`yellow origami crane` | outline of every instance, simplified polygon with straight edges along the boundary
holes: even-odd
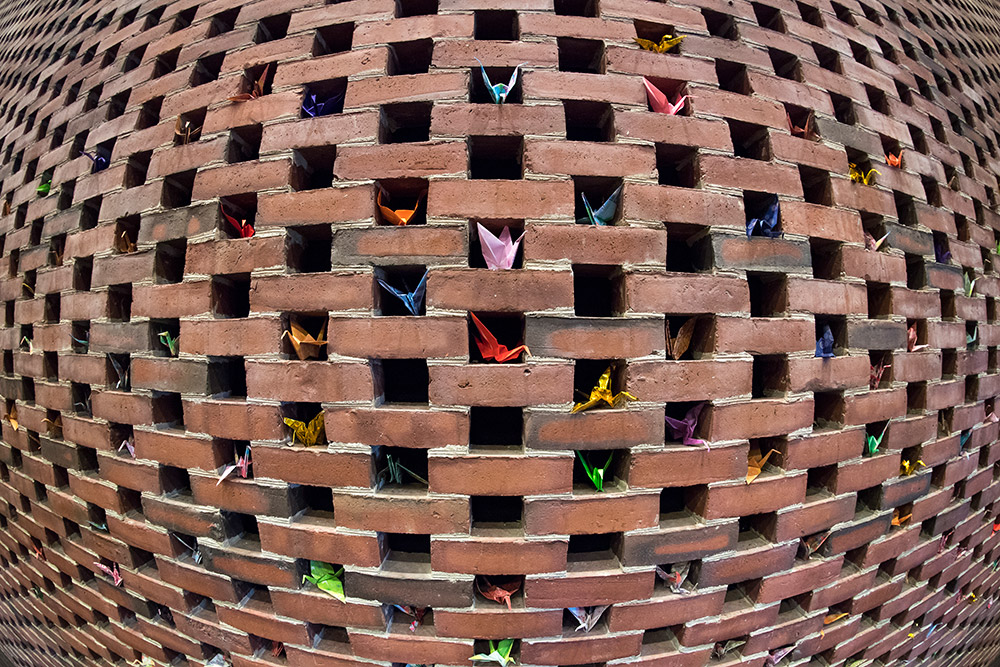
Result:
[[[829,625],[849,615],[847,612],[842,612],[840,613],[835,613],[829,614],[824,617],[823,624],[825,625]]]
[[[308,333],[305,328],[294,321],[290,321],[290,331],[284,331],[281,338],[288,337],[300,361],[320,356],[322,349],[327,343],[325,336],[327,323],[324,322],[319,332],[315,337]]]
[[[610,384],[611,366],[599,377],[598,384],[592,390],[587,401],[580,403],[576,403],[572,409],[572,413],[581,412],[597,405],[603,401],[612,407],[619,407],[626,399],[631,400],[638,400],[636,397],[626,391],[622,391],[617,394],[613,394],[609,387]]]
[[[18,421],[16,405],[13,405],[10,409],[6,417],[11,425],[15,432],[19,429],[19,423]]]
[[[634,41],[642,47],[642,49],[659,53],[664,53],[676,46],[683,40],[685,36],[675,36],[666,34],[661,37],[659,43],[650,40],[639,38],[634,38]]]
[[[754,447],[750,449],[748,456],[748,470],[746,478],[746,484],[749,484],[757,478],[761,473],[763,468],[771,454],[780,454],[777,449],[772,449],[762,456],[759,447]]]
[[[849,163],[849,176],[851,181],[855,183],[860,183],[871,186],[875,185],[875,174],[881,175],[877,169],[871,169],[867,172],[860,171],[855,163]]]
[[[307,424],[303,421],[292,419],[287,417],[283,419],[284,424],[288,426],[293,432],[292,445],[297,439],[304,445],[309,446],[313,446],[317,444],[320,436],[324,431],[324,413],[321,412]]]
[[[405,226],[416,212],[423,197],[423,193],[418,197],[417,201],[412,210],[404,209],[393,210],[382,204],[382,190],[380,189],[377,196],[377,204],[384,219],[391,224],[399,226]]]
[[[905,459],[901,461],[901,476],[910,476],[919,469],[926,466],[922,460],[916,460],[914,463],[909,460]]]

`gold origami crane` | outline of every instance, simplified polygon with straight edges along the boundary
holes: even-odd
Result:
[[[626,391],[622,391],[617,394],[613,394],[609,387],[610,384],[611,366],[599,377],[598,384],[592,390],[587,401],[575,404],[571,413],[581,412],[597,405],[603,401],[612,407],[619,407],[626,399],[631,400],[638,400],[635,396]]]
[[[665,53],[679,44],[686,36],[675,36],[668,34],[664,34],[658,43],[654,41],[636,37],[634,40],[642,49],[659,53]]]
[[[746,484],[749,484],[757,478],[761,473],[763,468],[771,454],[780,454],[777,449],[772,449],[762,456],[759,448],[756,446],[750,449],[748,456],[748,470],[746,478]]]
[[[320,356],[322,349],[327,343],[325,336],[327,323],[324,322],[319,332],[315,337],[308,333],[304,327],[294,321],[290,321],[290,330],[283,331],[282,338],[287,337],[291,343],[299,360],[305,360]]]

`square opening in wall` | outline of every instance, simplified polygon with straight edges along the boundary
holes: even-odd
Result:
[[[798,82],[804,81],[800,60],[795,56],[790,53],[778,49],[770,48],[768,50],[769,59],[776,75],[781,78]]]
[[[567,553],[567,559],[572,569],[587,569],[591,567],[601,569],[612,563],[618,563],[617,551],[621,548],[622,538],[622,533],[606,533],[604,534],[570,535]]]
[[[832,391],[834,392],[814,392],[814,417],[813,430],[836,429],[843,425],[845,406],[843,392]]]
[[[518,496],[473,496],[470,498],[472,526],[473,530],[519,530],[522,526],[523,497]]]
[[[372,451],[376,474],[376,488],[412,488],[423,489],[427,487],[428,467],[427,449],[401,447],[376,446]]]
[[[518,14],[515,10],[489,10],[474,10],[474,40],[517,41],[519,38]]]
[[[430,131],[432,103],[428,102],[409,102],[382,105],[380,108],[379,143],[404,143],[429,141]]]
[[[751,317],[780,317],[788,311],[787,298],[787,277],[783,274],[761,273],[747,272],[747,281],[750,297],[750,311]]]
[[[187,238],[177,239],[177,240],[158,243],[155,248],[154,263],[154,271],[156,284],[165,284],[178,283],[183,280],[187,245]]]
[[[313,44],[312,55],[316,57],[330,54],[350,51],[352,47],[355,24],[351,21],[317,28]]]
[[[857,125],[857,115],[855,109],[854,103],[851,98],[832,93],[829,94],[834,107],[835,118],[841,123],[847,125]],[[837,59],[839,70],[839,56],[833,56]],[[821,58],[819,63],[823,64],[823,59]]]
[[[471,179],[517,180],[523,178],[523,137],[517,136],[470,136],[468,140],[469,162],[469,173]]]
[[[711,407],[708,403],[700,401],[687,401],[685,402],[674,402],[665,404],[664,417],[694,425],[694,430],[690,437],[699,440],[708,436],[705,424]],[[675,434],[669,424],[665,434],[665,444],[670,445],[682,444],[686,436],[686,426]]]
[[[335,517],[335,511],[333,502],[332,489],[328,487],[320,487],[303,485],[295,489],[294,498],[297,506],[301,507],[302,515],[311,519],[325,521],[333,521]]]
[[[218,79],[225,56],[225,53],[217,53],[200,58],[196,61],[192,71],[190,82],[191,87],[197,87],[209,83]]]
[[[260,537],[256,518],[252,515],[222,510],[222,515],[224,532],[231,544],[251,550],[260,550]]]
[[[109,319],[116,322],[128,322],[131,317],[132,293],[132,284],[110,285],[108,292],[107,310]]]
[[[884,389],[890,387],[892,382],[892,361],[893,355],[891,351],[870,350],[869,353],[869,360],[871,368],[869,387],[870,390]]]
[[[707,227],[699,225],[692,225],[673,223],[667,223],[667,248],[666,267],[669,272],[696,272],[709,270],[712,266],[712,249]]]
[[[123,61],[122,72],[128,72],[140,66],[147,46],[143,45],[128,53]],[[115,60],[119,45],[116,44],[105,52],[102,64],[102,68],[108,66]]]
[[[262,125],[251,125],[230,130],[229,141],[227,147],[227,162],[236,163],[254,160],[259,158],[261,140],[262,136]]]
[[[84,230],[96,228],[102,204],[102,196],[98,195],[85,201],[80,216],[80,228]]]
[[[228,357],[209,357],[208,370],[208,393],[213,399],[236,398],[246,398],[247,392],[246,371],[244,358],[235,356]]]
[[[375,312],[376,316],[416,316],[425,314],[425,283],[426,266],[386,266],[384,267],[375,267],[374,276],[375,301],[374,299]]]
[[[159,123],[162,104],[164,98],[160,96],[147,101],[142,104],[139,110],[139,117],[136,123],[136,130],[147,129]]]
[[[107,120],[112,120],[123,115],[128,103],[128,100],[131,94],[131,90],[127,90],[113,96],[108,104]],[[45,133],[43,131],[37,139],[44,138]]]
[[[470,103],[495,104],[486,83],[483,78],[483,68],[492,84],[509,84],[515,70],[515,67],[482,67],[478,65],[471,69],[470,84]],[[504,104],[522,104],[522,88],[521,81],[523,73],[523,69],[518,69],[518,75],[514,87],[509,89],[504,100]]]
[[[898,191],[893,191],[895,209],[898,219],[901,224],[913,227],[918,224],[913,197]]]
[[[754,355],[752,366],[752,398],[771,398],[784,396],[789,386],[789,370],[787,357],[779,355]]]
[[[469,332],[469,354],[471,363],[515,363],[522,362],[526,356],[523,350],[515,356],[500,361],[496,356],[505,354],[495,345],[490,345],[489,337],[481,331],[475,320],[470,319],[474,313],[479,322],[496,341],[498,345],[506,347],[508,354],[524,343],[525,322],[523,315],[518,314],[478,312],[470,313]],[[489,358],[484,357],[483,347],[486,347],[485,353]]]
[[[162,77],[176,69],[181,48],[179,47],[171,51],[162,54],[156,57],[153,70],[152,77],[154,79]]]
[[[469,259],[469,266],[473,268],[488,268],[483,252],[483,246],[478,225],[482,225],[498,242],[506,227],[512,243],[517,243],[517,247],[512,264],[509,268],[516,269],[523,267],[523,247],[524,220],[481,220],[470,220]]]
[[[348,80],[346,76],[309,84],[305,90],[299,112],[301,118],[319,117],[342,113],[344,109]]]
[[[810,245],[813,273],[813,278],[828,280],[835,280],[839,278],[842,272],[841,242],[826,241],[816,238],[810,238]]]
[[[598,17],[597,0],[554,0],[554,9],[556,15],[571,16],[594,17]]]
[[[557,37],[558,65],[559,71],[599,74],[604,73],[605,63],[605,55],[604,42],[600,40],[581,39],[568,37]]]
[[[470,452],[516,452],[523,450],[523,412],[521,407],[484,407],[475,406],[470,408],[470,423],[469,442]]]
[[[754,2],[751,6],[758,24],[763,28],[784,33],[786,29],[780,10],[772,6]]]
[[[284,38],[287,34],[291,16],[288,12],[268,17],[258,21],[257,28],[253,40],[255,44],[260,44]]]
[[[918,290],[926,286],[927,282],[926,273],[926,266],[924,256],[905,254],[907,281],[907,286],[909,289]]]
[[[676,187],[693,188],[697,186],[698,176],[697,165],[698,149],[694,147],[672,145],[656,143],[656,165],[658,176],[658,184]]]
[[[428,73],[432,60],[433,42],[430,38],[389,44],[390,54],[386,72],[389,76]]]
[[[829,172],[800,165],[798,171],[806,202],[826,206],[833,206],[833,200],[832,187]]]
[[[59,197],[57,203],[57,210],[68,210],[73,204],[75,189],[75,179],[71,179],[60,184]]]
[[[694,487],[671,487],[665,488],[660,492],[659,513],[659,521],[661,526],[674,522],[684,522],[692,517],[691,509],[695,496],[705,491],[706,487]]]
[[[567,139],[573,141],[610,142],[615,140],[614,117],[614,111],[609,103],[575,100],[563,100]]]
[[[375,187],[376,194],[375,203],[377,223],[385,225],[413,225],[426,224],[426,198],[428,191],[428,185],[425,179],[405,178],[401,179],[384,179],[376,182]]]
[[[336,146],[327,147],[312,147],[293,150],[292,188],[298,191],[327,188],[331,187],[334,179],[334,166],[336,158]]]
[[[395,0],[395,16],[398,18],[425,15],[433,15],[438,13],[438,0]]]
[[[429,374],[426,359],[383,359],[373,360],[372,371],[376,378],[376,393],[381,399],[378,403],[385,404],[417,404],[424,405],[428,403]]]
[[[251,280],[249,274],[231,274],[229,275],[216,275],[211,278],[211,286],[212,312],[215,317],[222,318],[229,318],[248,317],[250,310],[250,296]]]
[[[170,175],[164,178],[161,197],[161,204],[166,208],[179,208],[188,206],[191,202],[193,186],[196,170],[191,170],[184,172]]]
[[[577,316],[588,317],[613,317],[622,315],[624,311],[624,285],[622,267],[618,266],[586,265],[573,265],[574,295],[574,311]]]
[[[289,227],[286,231],[286,263],[293,272],[300,273],[307,273],[326,272],[331,270],[332,240],[331,229],[329,225],[314,225],[299,227]]]
[[[734,147],[735,156],[758,160],[767,161],[771,159],[768,128],[764,126],[752,124],[734,120],[728,120],[730,134]]]
[[[587,212],[587,204],[589,204],[598,225],[613,225],[622,220],[623,180],[620,178],[573,176],[575,209],[574,214],[578,224],[592,224]]]
[[[386,553],[385,559],[389,561],[415,563],[429,563],[430,557],[431,540],[429,534],[379,533],[384,541],[384,546]]]
[[[866,282],[868,306],[868,315],[869,319],[887,319],[891,318],[892,312],[892,292],[890,286],[885,283]]]
[[[753,91],[750,84],[746,65],[739,63],[716,59],[716,73],[719,81],[719,85],[722,90],[743,95],[751,95]]]

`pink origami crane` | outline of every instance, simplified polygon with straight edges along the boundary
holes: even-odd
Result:
[[[117,451],[120,453],[122,449],[126,449],[131,457],[131,458],[135,459],[135,451],[134,444],[128,439],[124,439]]]
[[[115,586],[121,586],[123,582],[123,579],[120,574],[118,566],[115,562],[111,568],[110,568],[99,562],[95,562],[94,565],[102,572],[112,578]]]
[[[680,96],[676,103],[671,104],[664,93],[651,83],[648,79],[644,78],[643,80],[646,88],[647,96],[650,105],[654,112],[664,113],[670,115],[675,115],[683,108],[685,100],[691,97],[688,95]]]
[[[489,270],[511,269],[521,240],[524,236],[524,232],[515,242],[511,240],[510,228],[505,226],[499,238],[495,236],[481,224],[477,223],[483,256]]]
[[[701,403],[688,410],[684,418],[680,420],[667,416],[665,418],[668,429],[673,437],[682,439],[683,444],[688,445],[705,445],[706,449],[710,449],[709,445],[703,440],[692,437],[697,426],[699,416],[706,403]]]
[[[784,658],[795,649],[795,645],[786,647],[775,649],[770,652],[764,664],[768,667],[776,666]]]
[[[217,482],[217,486],[232,473],[238,470],[240,477],[246,479],[248,475],[248,469],[251,464],[251,451],[248,446],[244,455],[238,458],[235,463],[226,467],[220,476]]]

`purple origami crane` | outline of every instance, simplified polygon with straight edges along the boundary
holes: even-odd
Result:
[[[92,161],[92,174],[101,171],[107,167],[109,163],[107,158],[98,153],[92,154],[81,150],[81,155],[85,156]]]
[[[824,329],[821,338],[817,340],[816,346],[815,357],[830,358],[836,356],[833,350],[835,341],[834,336],[829,325],[824,325]]]
[[[936,242],[934,243],[935,257],[937,262],[942,263],[947,263],[951,257],[950,249],[948,251],[943,243]]]
[[[488,268],[492,270],[508,269],[512,268],[521,239],[524,237],[524,233],[512,242],[509,227],[505,227],[498,238],[481,224],[477,223],[483,256]]]
[[[667,416],[665,417],[666,425],[672,436],[676,439],[682,439],[683,445],[705,445],[706,449],[710,449],[709,445],[703,440],[692,437],[697,426],[699,416],[706,403],[700,403],[687,411],[684,418],[680,420]]]
[[[301,106],[304,113],[311,117],[317,117],[327,115],[334,112],[340,105],[344,97],[344,93],[342,92],[323,99],[315,94],[307,94],[305,100]]]

